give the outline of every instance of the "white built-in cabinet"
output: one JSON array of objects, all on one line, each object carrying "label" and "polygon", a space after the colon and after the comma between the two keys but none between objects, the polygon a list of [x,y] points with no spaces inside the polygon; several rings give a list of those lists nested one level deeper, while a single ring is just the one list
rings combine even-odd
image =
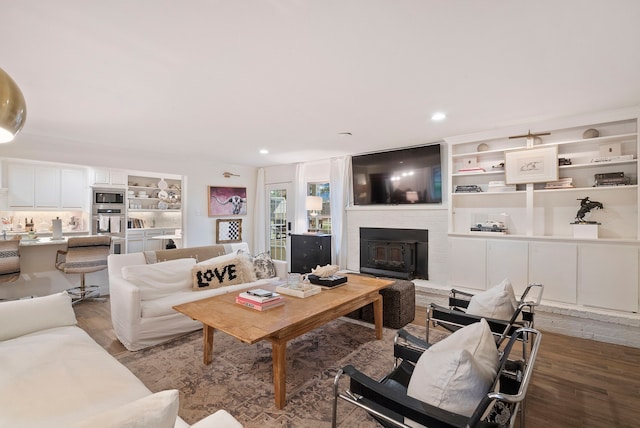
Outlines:
[{"label": "white built-in cabinet", "polygon": [[93,184],[97,186],[103,185],[106,186],[126,186],[128,174],[124,171],[114,170],[102,168],[93,168]]},{"label": "white built-in cabinet", "polygon": [[86,205],[87,197],[87,188],[84,169],[80,169],[24,163],[8,163],[7,168],[8,196],[8,204],[10,209],[81,209]]},{"label": "white built-in cabinet", "polygon": [[137,230],[131,229],[127,231],[126,242],[126,252],[131,253],[147,251],[155,251],[163,249],[163,244],[167,241],[160,239],[153,239],[156,237],[166,235],[173,235],[175,230],[176,229],[152,229],[143,230],[141,229]]},{"label": "white built-in cabinet", "polygon": [[[448,169],[450,286],[484,290],[508,277],[520,292],[527,283],[538,282],[545,285],[543,300],[562,303],[637,313],[639,306],[640,229],[638,175],[638,109],[631,109],[531,125],[445,139],[449,145]],[[541,147],[557,147],[558,158],[570,159],[571,165],[558,165],[559,178],[571,178],[573,188],[547,189],[544,183],[517,184],[515,190],[492,192],[494,182],[505,181],[505,153],[511,150],[533,149]],[[572,224],[580,207],[580,200],[586,197],[603,204],[604,209],[591,211],[586,218],[600,223],[597,239],[575,237]],[[472,227],[482,218],[504,220],[508,229],[507,234],[472,231]],[[622,172],[630,181],[625,185],[595,187],[595,174]],[[533,133],[551,133],[537,138],[508,138],[513,135],[527,134],[529,130]],[[458,186],[478,186],[479,192],[457,192]],[[600,136],[593,138],[582,137],[588,129],[597,129]],[[622,156],[608,160],[603,157],[618,150]],[[459,171],[470,167],[485,169],[468,172]]]},{"label": "white built-in cabinet", "polygon": [[606,241],[591,244],[579,242],[549,242],[537,240],[515,239],[484,239],[480,237],[449,237],[450,261],[450,286],[476,290],[485,290],[507,278],[511,280],[517,295],[521,293],[528,283],[540,283],[544,285],[543,297],[545,301],[630,312],[639,311],[638,275],[640,252],[637,244],[617,245]]}]

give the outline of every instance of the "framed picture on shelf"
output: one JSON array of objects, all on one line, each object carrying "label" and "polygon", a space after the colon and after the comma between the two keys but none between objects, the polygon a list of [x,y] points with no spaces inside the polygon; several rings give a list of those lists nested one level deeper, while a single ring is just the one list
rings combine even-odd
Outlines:
[{"label": "framed picture on shelf", "polygon": [[208,186],[208,216],[215,216],[242,215],[247,215],[247,190],[243,187],[220,187]]},{"label": "framed picture on shelf", "polygon": [[534,183],[554,181],[558,181],[558,149],[556,144],[551,146],[521,149],[517,149],[505,151],[505,176],[506,184],[513,184]]}]

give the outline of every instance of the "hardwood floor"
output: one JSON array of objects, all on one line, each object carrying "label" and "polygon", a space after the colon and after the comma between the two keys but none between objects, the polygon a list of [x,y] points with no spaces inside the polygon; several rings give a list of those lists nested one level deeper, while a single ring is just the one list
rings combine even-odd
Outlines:
[{"label": "hardwood floor", "polygon": [[[627,347],[543,332],[543,337],[534,372],[527,396],[526,428],[587,427],[636,427],[640,425],[640,349]],[[126,351],[115,337],[110,320],[109,306],[108,302],[86,302],[75,306],[79,326],[86,330],[97,342],[113,355]],[[425,307],[417,307],[415,323],[424,326],[426,319]]]}]

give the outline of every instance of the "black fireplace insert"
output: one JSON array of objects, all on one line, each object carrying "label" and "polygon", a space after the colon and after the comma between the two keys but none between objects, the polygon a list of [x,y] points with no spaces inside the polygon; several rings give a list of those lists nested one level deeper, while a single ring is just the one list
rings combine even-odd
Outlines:
[{"label": "black fireplace insert", "polygon": [[428,230],[422,229],[367,228],[360,228],[360,272],[380,276],[404,279],[428,279]]}]

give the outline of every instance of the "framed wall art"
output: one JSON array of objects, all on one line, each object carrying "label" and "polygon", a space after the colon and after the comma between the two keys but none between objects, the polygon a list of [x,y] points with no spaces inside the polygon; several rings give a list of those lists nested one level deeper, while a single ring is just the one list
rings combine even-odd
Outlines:
[{"label": "framed wall art", "polygon": [[242,219],[216,219],[216,244],[224,243],[241,242],[242,240]]},{"label": "framed wall art", "polygon": [[556,144],[551,146],[521,149],[517,149],[505,151],[505,178],[506,184],[513,184],[534,183],[554,181],[558,181],[558,149]]},{"label": "framed wall art", "polygon": [[208,186],[208,216],[215,216],[242,215],[247,215],[247,190],[243,187],[220,187]]}]

